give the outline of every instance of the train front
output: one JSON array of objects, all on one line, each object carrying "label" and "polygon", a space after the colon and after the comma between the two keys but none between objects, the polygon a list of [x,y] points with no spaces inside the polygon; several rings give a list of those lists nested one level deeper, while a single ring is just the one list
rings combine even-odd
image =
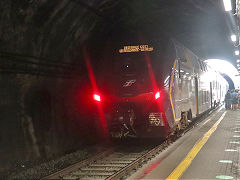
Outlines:
[{"label": "train front", "polygon": [[104,72],[101,72],[101,77],[98,81],[98,91],[93,94],[94,99],[103,113],[107,126],[109,132],[112,137],[124,137],[128,136],[141,137],[165,137],[170,133],[174,123],[173,121],[168,95],[168,84],[164,86],[164,80],[166,81],[168,77],[169,69],[166,70],[166,68],[154,51],[154,47],[149,45],[144,44],[142,45],[136,45],[124,46],[117,51],[113,56],[110,61],[105,61],[102,68]]}]

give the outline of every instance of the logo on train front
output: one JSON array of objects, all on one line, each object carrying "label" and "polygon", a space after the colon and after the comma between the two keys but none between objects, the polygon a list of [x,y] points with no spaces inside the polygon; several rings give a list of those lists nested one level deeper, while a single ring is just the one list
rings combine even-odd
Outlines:
[{"label": "logo on train front", "polygon": [[131,80],[127,80],[124,84],[123,87],[129,87],[133,85],[136,81],[135,79]]}]

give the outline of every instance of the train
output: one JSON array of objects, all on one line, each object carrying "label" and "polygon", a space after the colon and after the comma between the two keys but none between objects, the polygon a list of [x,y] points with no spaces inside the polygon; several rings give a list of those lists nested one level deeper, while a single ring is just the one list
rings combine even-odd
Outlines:
[{"label": "train", "polygon": [[194,119],[203,113],[223,102],[225,94],[228,88],[228,83],[220,74],[212,69],[203,61],[199,58],[190,50],[174,38],[164,37],[159,39],[157,38],[151,40],[137,39],[128,39],[120,43],[118,42],[112,45],[98,66],[96,73],[91,70],[91,65],[87,62],[88,71],[92,83],[93,91],[91,99],[98,110],[94,110],[98,115],[99,121],[103,124],[102,128],[112,137],[166,137],[172,134],[181,128],[181,124],[186,126]]}]

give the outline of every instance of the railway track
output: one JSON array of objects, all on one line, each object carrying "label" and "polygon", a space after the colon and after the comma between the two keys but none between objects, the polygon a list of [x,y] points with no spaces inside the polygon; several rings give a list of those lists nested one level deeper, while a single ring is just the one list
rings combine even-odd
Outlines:
[{"label": "railway track", "polygon": [[203,116],[191,124],[176,136],[172,136],[170,137],[159,145],[143,146],[138,146],[140,147],[133,146],[126,148],[126,145],[122,147],[117,147],[108,149],[108,150],[101,153],[84,161],[80,162],[62,170],[51,175],[43,178],[44,179],[80,179],[84,180],[103,179],[109,180],[112,179],[122,179],[131,173],[131,171],[136,170],[149,160],[160,152],[167,148],[169,144],[177,139],[177,137],[181,136],[192,128],[193,128],[195,124],[205,117]]},{"label": "railway track", "polygon": [[81,179],[85,180],[100,179],[120,179],[125,176],[129,174],[130,171],[136,169],[140,166],[145,162],[150,159],[169,145],[168,141],[164,141],[164,142],[157,146],[153,147],[144,147],[140,148],[136,151],[133,147],[129,149],[131,150],[122,147],[112,148],[93,157],[87,160],[80,163],[74,165],[56,173],[42,179]]}]

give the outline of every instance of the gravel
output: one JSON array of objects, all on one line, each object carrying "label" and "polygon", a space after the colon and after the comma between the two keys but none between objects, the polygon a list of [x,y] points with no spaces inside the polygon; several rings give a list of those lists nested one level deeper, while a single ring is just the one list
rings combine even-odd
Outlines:
[{"label": "gravel", "polygon": [[82,150],[77,151],[49,161],[35,165],[32,167],[28,168],[23,164],[19,165],[19,167],[12,172],[3,179],[40,179],[64,168],[71,165],[88,158],[104,150],[105,150],[105,148],[101,146],[94,146],[92,147],[86,148]]}]

